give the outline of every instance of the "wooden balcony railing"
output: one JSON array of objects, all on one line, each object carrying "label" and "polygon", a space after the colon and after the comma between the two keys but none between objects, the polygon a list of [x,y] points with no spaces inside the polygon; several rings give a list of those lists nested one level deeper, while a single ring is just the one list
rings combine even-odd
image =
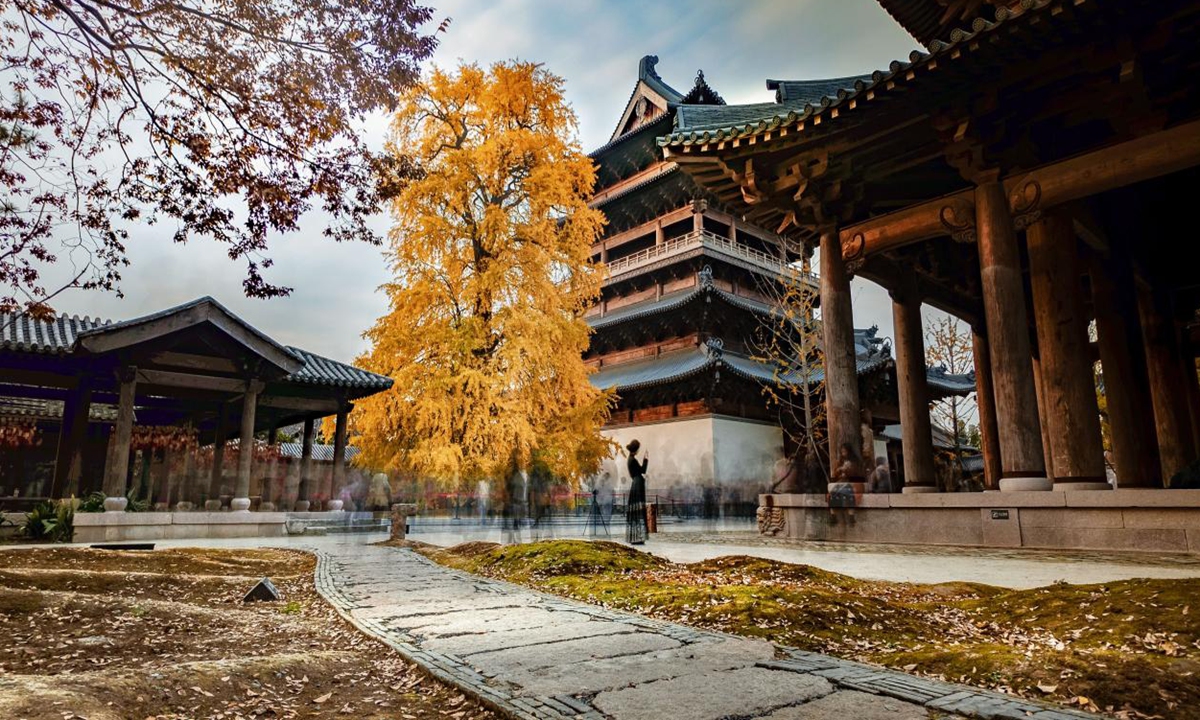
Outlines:
[{"label": "wooden balcony railing", "polygon": [[664,259],[701,247],[746,261],[757,267],[770,272],[798,278],[802,272],[777,256],[758,250],[705,230],[692,232],[610,262],[607,266],[611,278]]}]

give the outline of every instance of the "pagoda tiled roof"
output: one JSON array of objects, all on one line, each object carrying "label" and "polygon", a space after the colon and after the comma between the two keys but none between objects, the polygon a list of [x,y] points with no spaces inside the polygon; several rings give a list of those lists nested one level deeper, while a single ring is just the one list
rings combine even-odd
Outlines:
[{"label": "pagoda tiled roof", "polygon": [[658,145],[665,147],[681,147],[753,137],[827,116],[836,111],[841,114],[853,108],[861,108],[873,99],[909,84],[933,63],[948,55],[957,57],[964,48],[986,35],[995,34],[999,28],[1010,25],[1014,20],[1043,14],[1063,0],[1022,0],[1018,9],[997,8],[993,20],[978,17],[968,29],[959,28],[950,32],[947,41],[932,39],[928,45],[929,52],[912,51],[907,61],[894,60],[888,68],[857,79],[848,88],[839,88],[820,97],[794,102],[764,103],[742,106],[722,106],[719,110],[728,112],[728,122],[721,123],[719,114],[702,112],[682,115],[683,121],[677,120],[673,133],[658,138]]},{"label": "pagoda tiled roof", "polygon": [[586,319],[590,327],[597,330],[614,326],[628,321],[641,319],[669,312],[708,298],[715,298],[731,306],[764,316],[770,316],[779,310],[767,303],[728,292],[713,285],[700,284],[695,287],[668,293],[657,299],[640,302],[616,309],[603,315],[592,315]]},{"label": "pagoda tiled roof", "polygon": [[[657,357],[604,367],[589,377],[593,386],[602,389],[613,389],[619,393],[666,385],[720,369],[726,370],[743,379],[762,384],[790,384],[798,387],[824,381],[824,368],[818,368],[808,373],[789,372],[775,363],[723,349],[721,340],[711,339],[697,347],[665,353]],[[856,369],[859,376],[894,367],[889,347],[882,341],[876,342],[877,328],[856,330]],[[975,391],[974,375],[948,375],[944,368],[927,368],[927,379],[935,399],[952,395],[963,396]]]},{"label": "pagoda tiled roof", "polygon": [[[589,378],[594,387],[624,392],[669,384],[719,369],[727,370],[746,380],[763,384],[780,382],[801,385],[806,381],[803,375],[781,371],[775,364],[745,355],[721,349],[719,341],[710,340],[709,344],[663,354],[655,358],[618,364],[600,369]],[[888,366],[893,362],[889,355],[878,353],[857,356],[857,370],[860,376]],[[820,383],[825,377],[822,369],[811,372],[808,383]]]}]

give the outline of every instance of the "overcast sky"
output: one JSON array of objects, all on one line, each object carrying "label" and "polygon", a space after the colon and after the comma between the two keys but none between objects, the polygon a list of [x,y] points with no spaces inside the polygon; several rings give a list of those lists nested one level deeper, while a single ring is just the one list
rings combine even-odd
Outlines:
[{"label": "overcast sky", "polygon": [[[447,68],[461,61],[488,63],[513,57],[540,62],[567,81],[567,96],[579,116],[581,145],[588,151],[607,141],[636,81],[638,61],[645,54],[659,55],[658,71],[665,81],[685,93],[700,68],[711,86],[730,103],[771,101],[764,79],[805,79],[865,74],[906,56],[917,44],[872,0],[494,0],[434,0],[435,20],[453,18],[433,62]],[[228,260],[221,246],[200,241],[176,247],[163,227],[134,230],[128,247],[132,267],[125,271],[124,297],[75,291],[56,302],[57,310],[121,320],[209,294],[276,339],[347,362],[366,348],[361,334],[386,308],[386,298],[376,290],[389,276],[379,248],[363,245],[338,245],[321,239],[322,220],[314,215],[303,232],[274,240],[270,281],[296,288],[290,297],[270,300],[246,299],[240,290],[245,268]],[[882,335],[891,336],[891,307],[883,290],[867,283],[855,282],[855,320],[858,327],[879,323]],[[379,231],[387,229],[387,218],[378,219]]]}]

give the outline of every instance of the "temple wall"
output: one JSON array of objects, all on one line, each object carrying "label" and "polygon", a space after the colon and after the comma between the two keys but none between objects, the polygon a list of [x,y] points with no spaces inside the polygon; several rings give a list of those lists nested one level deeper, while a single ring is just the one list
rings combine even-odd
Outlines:
[{"label": "temple wall", "polygon": [[721,485],[745,487],[762,485],[762,489],[770,488],[775,462],[783,457],[783,436],[781,427],[769,424],[725,417],[714,417],[713,422],[713,439],[716,481]]},{"label": "temple wall", "polygon": [[719,485],[724,488],[738,488],[751,493],[743,497],[752,497],[762,484],[769,483],[774,464],[782,453],[782,430],[776,426],[721,416],[710,415],[698,418],[666,420],[606,429],[603,434],[620,445],[621,450],[605,462],[601,474],[608,472],[607,484],[620,492],[628,489],[629,481],[624,448],[634,437],[641,442],[643,453],[648,453],[650,461],[647,477],[650,492],[668,492],[674,487]]}]

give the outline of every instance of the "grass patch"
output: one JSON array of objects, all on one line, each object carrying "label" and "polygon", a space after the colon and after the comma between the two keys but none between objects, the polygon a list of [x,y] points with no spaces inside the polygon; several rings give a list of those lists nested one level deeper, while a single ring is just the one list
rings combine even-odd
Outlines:
[{"label": "grass patch", "polygon": [[842,657],[879,663],[905,671],[1129,717],[1200,718],[1200,580],[1134,580],[1079,586],[1060,584],[1019,592],[975,583],[912,584],[865,581],[812,567],[743,556],[729,556],[688,565],[675,564],[616,543],[558,540],[506,546],[474,542],[443,550],[427,548],[422,551],[437,562],[469,572],[518,583],[585,602]]}]

